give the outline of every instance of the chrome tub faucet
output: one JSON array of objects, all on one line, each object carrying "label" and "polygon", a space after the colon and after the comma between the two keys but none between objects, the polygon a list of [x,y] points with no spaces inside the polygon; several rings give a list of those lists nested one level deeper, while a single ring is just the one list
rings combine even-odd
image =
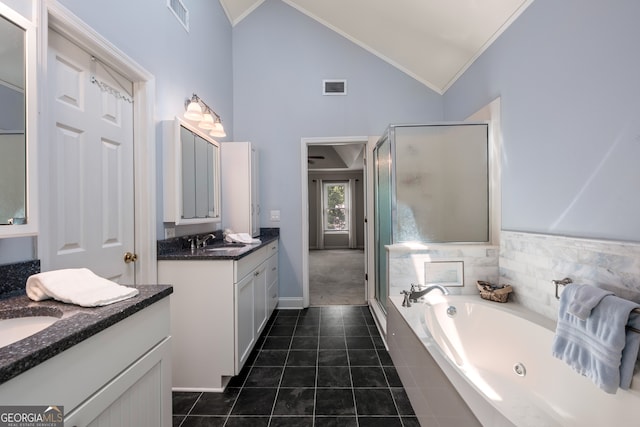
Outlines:
[{"label": "chrome tub faucet", "polygon": [[443,286],[438,284],[430,285],[423,288],[419,285],[417,286],[411,283],[411,287],[409,291],[404,290],[400,293],[405,296],[402,305],[404,307],[411,307],[411,302],[417,302],[417,299],[420,298],[433,290],[437,289],[441,291],[443,295],[449,295],[449,291]]}]

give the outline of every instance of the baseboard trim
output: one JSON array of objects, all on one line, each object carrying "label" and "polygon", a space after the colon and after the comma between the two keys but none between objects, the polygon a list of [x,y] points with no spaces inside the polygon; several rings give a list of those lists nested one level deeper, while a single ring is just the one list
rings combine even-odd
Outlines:
[{"label": "baseboard trim", "polygon": [[277,308],[280,309],[304,309],[304,301],[302,297],[279,297]]}]

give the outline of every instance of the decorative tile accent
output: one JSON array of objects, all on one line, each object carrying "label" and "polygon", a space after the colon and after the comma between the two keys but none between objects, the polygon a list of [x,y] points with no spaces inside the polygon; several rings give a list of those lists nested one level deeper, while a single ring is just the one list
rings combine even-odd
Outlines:
[{"label": "decorative tile accent", "polygon": [[617,295],[640,303],[640,244],[518,232],[501,231],[501,238],[499,264],[500,282],[509,283],[514,287],[513,300],[553,320],[557,319],[558,302],[555,297],[555,287],[550,280],[568,277],[575,283],[592,285],[611,290]]},{"label": "decorative tile accent", "polygon": [[388,245],[387,255],[389,270],[389,295],[399,295],[402,290],[408,290],[411,284],[424,284],[426,275],[425,264],[437,262],[463,262],[463,285],[449,288],[452,294],[470,294],[477,293],[476,280],[483,280],[495,283],[498,278],[498,260],[499,250],[497,246],[477,245],[423,245],[416,247],[405,244]]}]

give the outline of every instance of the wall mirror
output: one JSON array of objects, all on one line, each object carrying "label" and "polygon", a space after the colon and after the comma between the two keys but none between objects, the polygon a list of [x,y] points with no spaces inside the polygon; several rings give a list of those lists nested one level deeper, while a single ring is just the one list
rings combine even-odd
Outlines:
[{"label": "wall mirror", "polygon": [[166,123],[164,131],[164,222],[171,222],[177,225],[220,222],[220,145],[206,133],[179,118]]},{"label": "wall mirror", "polygon": [[36,53],[35,30],[30,22],[0,3],[0,237],[12,237],[37,234],[37,220],[35,180],[35,142],[36,136],[35,113],[36,105],[35,72]]}]

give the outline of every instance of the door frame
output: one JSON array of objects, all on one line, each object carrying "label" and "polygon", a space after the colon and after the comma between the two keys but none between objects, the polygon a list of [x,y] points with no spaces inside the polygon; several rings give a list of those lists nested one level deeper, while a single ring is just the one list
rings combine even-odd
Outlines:
[{"label": "door frame", "polygon": [[[353,137],[309,137],[301,139],[301,198],[302,212],[301,216],[302,232],[302,269],[303,307],[309,307],[309,232],[308,179],[308,145],[336,145],[342,143],[363,143],[365,150],[365,166],[363,171],[365,202],[365,218],[369,218],[370,191],[369,193],[370,181],[369,171],[370,167],[367,163],[369,154],[369,147],[371,138],[366,136],[357,136]],[[368,221],[365,225],[365,272],[370,280],[371,276],[370,272],[369,243],[370,242],[369,225],[372,221]],[[363,279],[364,294],[364,302],[369,301],[369,281]]]},{"label": "door frame", "polygon": [[[96,57],[132,82],[135,102],[133,107],[134,173],[134,249],[139,258],[135,265],[135,283],[157,283],[156,239],[156,160],[154,116],[153,112],[155,101],[155,77],[72,13],[56,0],[44,0],[38,9],[40,34],[39,35],[38,81],[42,83],[39,87],[39,99],[47,99],[48,83],[47,62],[48,58],[48,30],[52,29],[72,40],[82,48],[93,53]],[[38,253],[43,271],[49,270],[50,260],[46,257],[46,249],[51,235],[46,231],[51,230],[52,225],[47,215],[40,215],[40,226]],[[43,159],[50,158],[51,152],[48,142],[47,124],[50,117],[46,108],[41,108],[38,116],[39,155]],[[48,206],[46,195],[47,182],[46,178],[50,171],[48,162],[41,160],[39,169],[40,197],[40,208],[46,210]]]}]

